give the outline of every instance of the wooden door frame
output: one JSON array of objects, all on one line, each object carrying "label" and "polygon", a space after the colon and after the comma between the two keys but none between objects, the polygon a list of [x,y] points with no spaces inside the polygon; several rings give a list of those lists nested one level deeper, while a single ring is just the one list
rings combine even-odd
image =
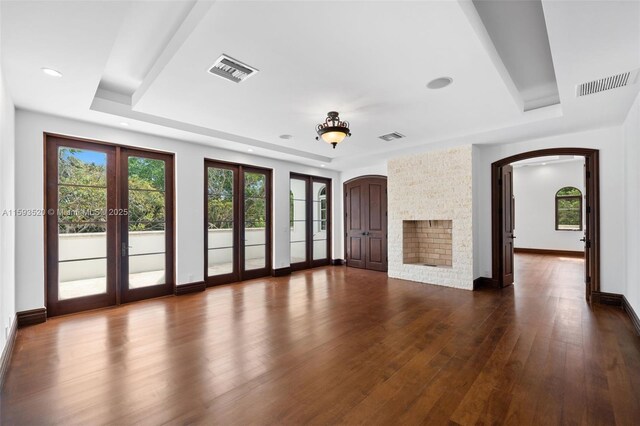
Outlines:
[{"label": "wooden door frame", "polygon": [[[365,179],[383,179],[388,185],[388,177],[383,175],[369,174],[370,175],[365,175],[354,177],[348,180],[343,183],[343,233],[344,231],[343,240],[343,249],[344,263],[347,264],[347,246],[348,242],[347,231],[347,223],[346,204],[345,199],[347,196],[347,186],[351,183],[358,180]],[[388,232],[386,233],[387,245],[386,243],[387,251],[386,258],[388,259]],[[388,215],[387,217],[386,224],[388,230]],[[387,200],[387,210],[388,208],[388,198]],[[388,261],[387,262],[387,269],[388,267]]]},{"label": "wooden door frame", "polygon": [[[501,232],[502,226],[502,216],[500,212],[501,194],[499,180],[502,166],[510,164],[517,161],[539,157],[558,155],[572,155],[585,157],[585,164],[591,173],[590,178],[592,182],[585,182],[586,208],[591,208],[590,215],[584,227],[590,237],[590,245],[593,254],[590,259],[590,269],[589,273],[590,281],[586,285],[587,300],[591,300],[591,295],[600,291],[600,205],[599,150],[587,148],[548,148],[516,154],[494,162],[491,166],[491,210],[492,232],[492,277],[498,287],[503,287],[502,279],[504,270],[502,270],[503,248]],[[585,250],[585,256],[589,256],[589,250]]]},{"label": "wooden door frame", "polygon": [[[165,182],[166,188],[174,195],[171,208],[167,210],[166,214],[171,217],[171,221],[167,221],[166,232],[173,236],[173,244],[167,247],[171,252],[172,265],[167,265],[167,278],[170,282],[171,293],[175,292],[176,287],[175,264],[176,260],[175,215],[176,204],[175,199],[175,177],[172,172],[175,168],[175,157],[174,153],[159,150],[143,148],[99,140],[48,132],[43,132],[43,204],[45,212],[49,210],[47,170],[48,150],[48,145],[62,142],[79,145],[90,144],[107,147],[115,150],[114,159],[115,175],[110,178],[115,179],[120,176],[121,149],[129,149],[151,154],[160,154],[171,157],[172,178],[170,182]],[[48,317],[67,314],[102,307],[100,306],[85,306],[81,304],[73,304],[73,309],[58,310],[52,306],[49,300],[49,275],[51,268],[49,264],[49,239],[57,237],[57,229],[52,229],[48,222],[48,215],[43,214],[44,234],[44,299]],[[120,257],[121,237],[120,221],[117,221],[115,232],[115,255],[116,271],[107,271],[116,275],[115,282],[115,303],[107,306],[117,306],[121,304],[121,279],[118,275],[121,261]],[[121,190],[116,184],[113,196],[116,200],[116,208],[120,210],[120,195]]]},{"label": "wooden door frame", "polygon": [[[203,274],[206,287],[228,284],[271,275],[272,271],[273,241],[273,169],[256,166],[205,158],[204,162],[203,191],[203,234],[204,242],[203,247],[204,257]],[[239,224],[233,232],[234,252],[233,273],[209,277],[208,272],[208,167],[217,167],[236,171],[238,176],[234,178],[234,201],[234,221]],[[243,177],[245,172],[265,174],[267,181],[267,185],[265,189],[266,205],[266,215],[265,219],[267,226],[265,234],[265,268],[256,269],[243,272],[244,256],[244,250],[240,249],[240,243],[244,238],[244,208],[240,209],[240,204],[244,205],[244,184]]]},{"label": "wooden door frame", "polygon": [[[305,181],[306,201],[305,199],[306,221],[305,235],[306,241],[306,262],[289,263],[292,271],[302,270],[331,264],[332,240],[332,184],[333,180],[326,177],[290,172],[290,180],[295,179]],[[327,251],[325,259],[313,260],[313,253],[313,182],[325,183],[326,187],[327,215]]]}]

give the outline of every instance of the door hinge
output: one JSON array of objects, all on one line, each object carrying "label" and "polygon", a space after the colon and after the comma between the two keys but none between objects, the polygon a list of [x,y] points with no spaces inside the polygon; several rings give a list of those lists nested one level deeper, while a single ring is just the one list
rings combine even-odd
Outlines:
[{"label": "door hinge", "polygon": [[502,183],[502,179],[500,178],[498,178],[498,185],[501,185]]},{"label": "door hinge", "polygon": [[590,283],[591,281],[591,277],[586,277],[586,283]]},{"label": "door hinge", "polygon": [[591,173],[590,171],[586,171],[586,178],[591,178]]},{"label": "door hinge", "polygon": [[588,239],[585,243],[585,245],[587,249],[591,248],[591,241],[589,240]]},{"label": "door hinge", "polygon": [[591,207],[589,206],[586,207],[586,212],[589,213],[591,213]]}]

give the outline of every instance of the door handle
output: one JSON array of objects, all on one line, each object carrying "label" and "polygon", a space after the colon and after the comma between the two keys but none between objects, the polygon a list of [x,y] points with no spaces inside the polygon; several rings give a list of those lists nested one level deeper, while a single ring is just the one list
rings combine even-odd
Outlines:
[{"label": "door handle", "polygon": [[582,242],[586,242],[586,237],[584,237],[579,240]]},{"label": "door handle", "polygon": [[367,236],[370,235],[370,232],[363,232],[362,234],[363,236]]},{"label": "door handle", "polygon": [[513,239],[516,239],[516,237],[517,236],[513,235],[507,238]]}]

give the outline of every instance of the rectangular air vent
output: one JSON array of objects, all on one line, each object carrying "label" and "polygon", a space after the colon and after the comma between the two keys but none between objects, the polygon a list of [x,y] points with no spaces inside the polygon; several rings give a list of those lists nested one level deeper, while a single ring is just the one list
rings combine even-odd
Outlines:
[{"label": "rectangular air vent", "polygon": [[220,56],[209,70],[209,73],[219,76],[235,83],[239,83],[247,79],[258,72],[258,69],[251,67],[224,54]]},{"label": "rectangular air vent", "polygon": [[388,134],[386,134],[378,137],[381,139],[388,142],[396,139],[404,138],[405,136],[397,132],[393,132]]},{"label": "rectangular air vent", "polygon": [[577,86],[577,96],[579,97],[626,86],[634,83],[637,76],[638,70],[622,73],[612,76],[584,83]]}]

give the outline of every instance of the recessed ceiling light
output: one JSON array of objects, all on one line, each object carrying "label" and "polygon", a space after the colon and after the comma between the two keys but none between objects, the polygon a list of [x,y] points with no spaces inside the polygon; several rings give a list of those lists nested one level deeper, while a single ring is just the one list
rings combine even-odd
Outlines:
[{"label": "recessed ceiling light", "polygon": [[120,122],[121,127],[122,126],[126,126],[125,127],[129,126],[129,123],[125,122]]},{"label": "recessed ceiling light", "polygon": [[322,168],[326,167],[323,163],[321,166]]},{"label": "recessed ceiling light", "polygon": [[453,79],[449,77],[442,77],[434,79],[427,84],[427,88],[432,89],[440,89],[446,87],[452,83]]},{"label": "recessed ceiling light", "polygon": [[62,77],[62,73],[56,70],[49,68],[44,67],[40,69],[42,70],[42,72],[49,76],[61,78],[59,77]]},{"label": "recessed ceiling light", "polygon": [[253,149],[250,148],[246,151],[250,152],[253,152]]},{"label": "recessed ceiling light", "polygon": [[542,163],[542,166],[546,166],[548,164],[546,163]]},{"label": "recessed ceiling light", "polygon": [[288,140],[293,138],[293,136],[289,134],[284,134],[279,136],[281,139]]}]

